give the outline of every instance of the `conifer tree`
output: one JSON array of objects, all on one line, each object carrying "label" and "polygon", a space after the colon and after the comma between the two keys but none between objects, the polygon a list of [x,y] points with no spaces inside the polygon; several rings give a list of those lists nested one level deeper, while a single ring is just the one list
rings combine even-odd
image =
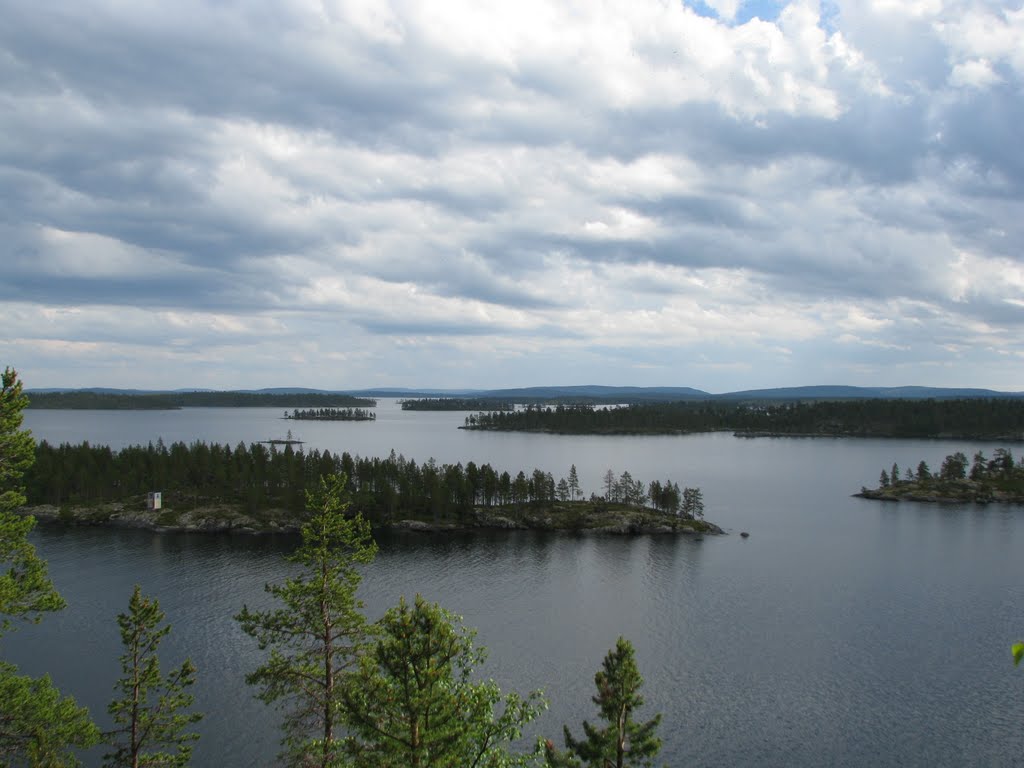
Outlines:
[{"label": "conifer tree", "polygon": [[620,637],[615,648],[605,656],[601,669],[595,676],[597,693],[592,699],[598,707],[599,716],[606,724],[602,728],[583,721],[584,738],[578,740],[573,737],[568,727],[564,727],[565,751],[558,751],[550,740],[543,747],[548,768],[650,768],[661,747],[661,742],[655,733],[661,718],[660,714],[641,724],[633,720],[635,710],[644,704],[639,692],[643,681],[636,664],[634,649],[628,641]]},{"label": "conifer tree", "polygon": [[461,626],[459,618],[417,596],[412,607],[403,600],[379,621],[379,636],[369,653],[361,659],[360,669],[346,693],[347,721],[352,733],[347,746],[356,768],[506,768],[527,763],[529,756],[510,754],[508,744],[519,737],[523,726],[535,717],[545,705],[539,691],[524,699],[513,693],[503,697],[494,681],[478,681],[473,671],[485,660],[485,649],[474,646],[474,633]]},{"label": "conifer tree", "polygon": [[[38,622],[44,613],[62,609],[65,604],[49,579],[46,562],[38,556],[27,537],[36,522],[31,516],[20,517],[14,511],[26,502],[22,484],[23,475],[34,460],[34,442],[29,431],[21,429],[26,399],[16,372],[8,366],[0,377],[0,636],[12,629],[16,620]],[[79,707],[71,697],[62,697],[48,676],[33,678],[19,674],[15,665],[0,660],[0,765],[26,764],[53,767],[78,764],[71,749],[89,747],[97,742],[99,734],[86,709]]]},{"label": "conifer tree", "polygon": [[27,537],[36,524],[33,517],[15,515],[15,510],[26,503],[22,482],[24,474],[34,462],[34,441],[29,431],[21,429],[24,409],[28,401],[22,390],[22,384],[14,370],[6,368],[2,375],[2,387],[0,391],[0,634],[10,629],[15,618],[37,623],[44,613],[61,609],[66,605],[48,577],[46,562],[37,556]]},{"label": "conifer tree", "polygon": [[568,485],[572,500],[574,500],[580,495],[580,485],[577,470],[575,464],[572,464],[570,470],[568,480]]},{"label": "conifer tree", "polygon": [[195,698],[187,691],[195,682],[196,668],[189,659],[168,675],[162,674],[157,654],[160,643],[170,631],[170,625],[160,626],[166,617],[157,600],[143,596],[137,584],[130,599],[128,612],[117,616],[124,652],[120,659],[123,675],[114,686],[120,696],[108,705],[108,711],[118,728],[105,736],[114,751],[106,755],[104,765],[110,768],[176,768],[188,765],[192,751],[192,744],[199,736],[186,729],[202,718],[202,714],[188,711]]},{"label": "conifer tree", "polygon": [[258,698],[269,704],[280,704],[286,709],[282,757],[288,765],[329,767],[343,764],[340,735],[342,691],[345,676],[351,672],[367,640],[367,627],[356,592],[361,579],[359,567],[373,560],[377,550],[368,522],[358,515],[347,519],[347,477],[343,474],[321,478],[318,487],[306,495],[309,518],[301,528],[301,545],[288,559],[302,568],[299,574],[278,585],[266,585],[266,589],[282,606],[269,611],[251,611],[246,607],[235,617],[243,631],[256,639],[261,649],[271,649],[268,660],[245,678],[248,683],[259,688]]}]

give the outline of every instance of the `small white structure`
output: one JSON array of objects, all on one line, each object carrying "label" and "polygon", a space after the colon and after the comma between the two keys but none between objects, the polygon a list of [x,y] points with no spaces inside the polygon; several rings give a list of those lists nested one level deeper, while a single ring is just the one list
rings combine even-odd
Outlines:
[{"label": "small white structure", "polygon": [[156,510],[161,509],[162,503],[162,496],[161,492],[149,492],[147,498],[147,508],[150,510]]}]

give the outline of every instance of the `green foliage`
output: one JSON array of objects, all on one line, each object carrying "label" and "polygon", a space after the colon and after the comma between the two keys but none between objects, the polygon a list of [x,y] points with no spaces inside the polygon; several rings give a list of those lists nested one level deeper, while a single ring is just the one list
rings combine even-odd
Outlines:
[{"label": "green foliage", "polygon": [[0,764],[11,766],[45,766],[53,768],[79,765],[72,750],[90,747],[98,742],[99,734],[86,709],[78,706],[73,698],[61,696],[48,676],[36,679],[17,674],[17,668],[10,664],[0,661]]},{"label": "green foliage", "polygon": [[528,756],[510,754],[508,744],[521,736],[522,727],[535,718],[545,705],[539,691],[524,699],[513,693],[503,698],[494,681],[474,681],[474,670],[485,660],[485,649],[473,646],[474,633],[462,627],[459,618],[417,596],[411,608],[403,599],[396,608],[389,610],[378,624],[379,635],[370,652],[361,659],[359,671],[345,697],[351,735],[347,749],[357,768],[500,768],[527,763]]},{"label": "green foliage", "polygon": [[[14,620],[37,622],[44,613],[61,609],[65,605],[49,579],[45,561],[39,558],[27,538],[35,523],[34,518],[18,516],[14,510],[26,502],[21,485],[23,473],[32,465],[34,444],[30,432],[21,429],[22,412],[26,405],[21,383],[13,369],[6,368],[2,375],[0,393],[0,635],[12,628]],[[0,661],[0,760],[9,765],[54,766],[77,765],[72,748],[91,746],[97,741],[98,734],[85,709],[78,707],[72,698],[61,696],[48,677],[36,679],[20,675],[14,665]]]},{"label": "green foliage", "polygon": [[55,590],[48,576],[46,563],[37,556],[27,537],[35,524],[34,518],[18,516],[14,511],[26,502],[22,486],[23,475],[32,465],[34,458],[34,442],[29,431],[21,429],[27,399],[22,392],[22,384],[15,371],[8,367],[2,374],[0,393],[0,635],[11,628],[12,619],[17,618],[37,622],[42,613],[62,609],[65,603]]},{"label": "green foliage", "polygon": [[1017,643],[1012,646],[1011,650],[1013,657],[1015,665],[1019,665],[1021,661],[1024,656],[1024,643]]},{"label": "green foliage", "polygon": [[641,724],[633,719],[635,710],[644,704],[639,692],[643,680],[636,665],[634,649],[628,641],[620,637],[615,648],[605,656],[601,669],[595,676],[597,693],[593,698],[600,717],[606,724],[602,727],[591,725],[588,721],[583,722],[584,737],[578,740],[573,737],[568,727],[564,728],[566,750],[562,753],[548,740],[543,747],[549,768],[643,768],[651,766],[661,747],[661,742],[655,733],[661,718],[660,714]]},{"label": "green foliage", "polygon": [[106,755],[104,765],[113,768],[124,766],[135,768],[166,766],[170,768],[186,766],[191,758],[192,745],[199,736],[186,730],[203,717],[200,713],[187,712],[195,699],[188,691],[195,681],[196,668],[187,658],[179,668],[167,675],[162,674],[157,654],[160,643],[170,630],[170,625],[160,626],[165,617],[156,600],[142,596],[140,587],[136,585],[126,613],[117,616],[124,652],[120,659],[123,676],[116,683],[115,690],[119,696],[107,708],[118,728],[105,736],[105,741],[116,749]]},{"label": "green foliage", "polygon": [[349,503],[345,489],[347,478],[341,474],[321,478],[317,489],[306,494],[310,517],[301,529],[302,543],[288,559],[302,568],[300,573],[282,584],[265,586],[282,607],[266,611],[251,611],[246,607],[235,617],[244,632],[256,639],[261,649],[271,649],[268,660],[245,678],[248,684],[258,687],[258,698],[267,703],[280,704],[285,710],[282,759],[292,766],[332,766],[343,765],[339,732],[343,683],[367,641],[367,628],[356,593],[361,577],[358,567],[371,562],[377,551],[368,523],[360,516],[348,518],[344,515]]}]

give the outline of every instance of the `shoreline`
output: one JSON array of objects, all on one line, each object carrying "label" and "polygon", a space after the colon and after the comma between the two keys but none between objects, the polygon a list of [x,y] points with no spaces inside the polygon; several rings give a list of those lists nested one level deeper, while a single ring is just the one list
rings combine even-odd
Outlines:
[{"label": "shoreline", "polygon": [[[503,508],[475,508],[468,519],[460,521],[433,521],[405,518],[386,523],[371,523],[374,529],[438,534],[504,530],[533,530],[563,533],[631,536],[657,534],[696,536],[726,534],[719,526],[704,520],[676,517],[645,508],[623,508],[619,505],[608,505],[599,509],[587,508],[588,502],[562,502],[542,508],[514,510]],[[41,525],[59,525],[67,528],[86,527],[110,527],[143,529],[158,533],[236,534],[251,535],[298,534],[302,522],[294,514],[282,509],[269,509],[246,515],[236,504],[212,504],[181,511],[169,507],[158,510],[139,509],[135,503],[116,502],[93,506],[26,505],[16,511],[21,516],[33,516]]]},{"label": "shoreline", "polygon": [[960,487],[931,488],[917,484],[902,488],[887,488],[863,489],[851,496],[876,501],[906,501],[922,503],[955,504],[994,504],[1024,505],[1024,496],[967,483]]}]

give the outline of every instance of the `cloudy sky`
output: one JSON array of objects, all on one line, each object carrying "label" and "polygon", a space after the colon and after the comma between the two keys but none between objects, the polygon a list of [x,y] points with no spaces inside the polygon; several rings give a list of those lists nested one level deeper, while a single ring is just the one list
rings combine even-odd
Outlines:
[{"label": "cloudy sky", "polygon": [[692,386],[710,391],[803,384],[938,385],[1024,390],[1024,9],[1021,0],[550,0],[82,0],[34,3],[0,0],[0,363],[16,366],[28,387],[487,387],[585,383]]}]

